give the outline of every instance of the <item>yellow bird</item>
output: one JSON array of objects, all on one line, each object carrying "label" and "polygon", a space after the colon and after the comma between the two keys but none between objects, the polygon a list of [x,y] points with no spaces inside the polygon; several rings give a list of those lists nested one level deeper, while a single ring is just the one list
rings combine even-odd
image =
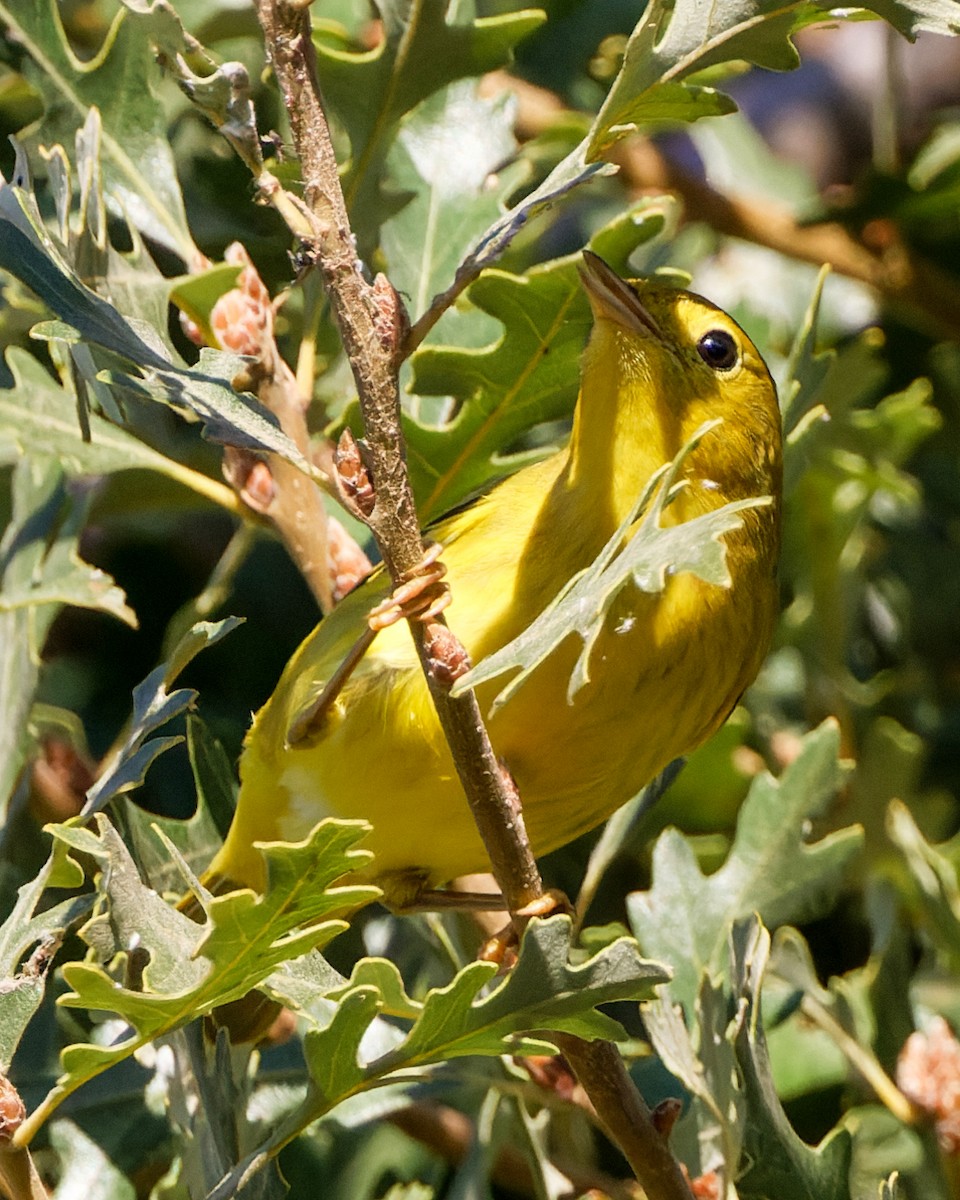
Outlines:
[{"label": "yellow bird", "polygon": [[[670,576],[661,594],[643,593],[630,584],[619,594],[590,658],[590,680],[568,704],[567,686],[581,643],[570,636],[488,722],[493,747],[516,781],[534,854],[549,852],[599,824],[676,757],[696,748],[722,724],[765,658],[778,610],[776,575],[780,536],[781,436],[775,385],[755,346],[731,318],[701,297],[654,282],[624,281],[596,256],[585,251],[581,274],[596,321],[583,358],[581,387],[569,444],[551,457],[521,470],[430,530],[441,549],[452,594],[449,621],[475,664],[522,632],[575,573],[589,565],[631,511],[650,477],[709,419],[723,418],[683,463],[684,490],[664,514],[664,523],[679,523],[732,501],[768,496],[772,503],[743,511],[741,528],[726,536],[731,587],[707,583],[687,572]],[[253,842],[302,839],[323,817],[364,818],[374,827],[364,845],[375,853],[367,873],[397,908],[412,904],[422,890],[489,866],[428,693],[405,621],[380,632],[310,737],[291,736],[365,627],[367,614],[390,590],[382,573],[349,595],[302,643],[248,733],[240,766],[242,784],[233,824],[205,879],[216,891],[231,883],[263,890],[264,866]],[[484,713],[501,684],[493,681],[478,692]]]}]

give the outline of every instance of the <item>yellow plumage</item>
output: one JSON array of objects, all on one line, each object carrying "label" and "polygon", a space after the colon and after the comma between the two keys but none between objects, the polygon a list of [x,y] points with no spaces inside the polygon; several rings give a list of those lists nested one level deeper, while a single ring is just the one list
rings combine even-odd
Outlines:
[{"label": "yellow plumage", "polygon": [[[708,419],[724,419],[684,461],[686,488],[664,517],[675,523],[739,499],[771,496],[772,504],[743,512],[743,527],[726,537],[732,586],[718,587],[685,573],[670,577],[660,595],[624,588],[590,657],[590,681],[568,705],[565,694],[580,642],[569,637],[488,723],[493,746],[516,780],[534,853],[548,852],[598,824],[677,756],[695,748],[719,726],[760,667],[776,620],[781,478],[780,423],[774,385],[755,347],[731,318],[698,296],[654,284],[622,281],[596,257],[587,254],[582,272],[596,322],[583,360],[581,389],[568,448],[526,468],[435,527],[453,598],[448,620],[475,663],[521,633],[575,572],[589,565],[632,508],[650,476]],[[366,846],[376,854],[369,873],[395,903],[411,902],[419,890],[488,865],[436,718],[405,621],[380,633],[311,738],[289,745],[288,734],[364,629],[366,614],[389,590],[382,575],[353,592],[301,645],[249,732],[241,764],[242,784],[236,817],[208,877],[262,889],[262,862],[252,842],[302,839],[323,816],[363,817],[374,826]],[[500,683],[480,689],[481,710],[486,711]]]}]

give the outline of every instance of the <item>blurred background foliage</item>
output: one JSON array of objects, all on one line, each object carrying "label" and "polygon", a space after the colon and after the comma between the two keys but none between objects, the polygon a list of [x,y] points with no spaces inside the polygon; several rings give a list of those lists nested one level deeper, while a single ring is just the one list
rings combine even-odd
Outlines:
[{"label": "blurred background foliage", "polygon": [[[954,1146],[893,1111],[844,1054],[838,1027],[867,1047],[890,1076],[907,1034],[937,1013],[960,1022],[958,850],[960,755],[960,41],[925,33],[912,44],[878,20],[800,31],[800,66],[790,74],[729,65],[720,84],[741,111],[680,128],[675,121],[617,149],[621,173],[595,179],[528,223],[497,266],[536,279],[536,295],[550,296],[557,260],[600,236],[639,273],[670,267],[735,316],[761,348],[780,383],[788,439],[782,621],[767,666],[733,718],[609,855],[589,913],[592,925],[631,921],[623,896],[650,886],[650,845],[668,823],[686,832],[705,872],[724,862],[747,787],[765,767],[779,774],[826,716],[838,721],[840,754],[856,766],[813,823],[817,837],[862,824],[864,845],[802,924],[803,950],[784,937],[774,948],[784,1003],[768,988],[773,1074],[796,1131],[813,1144],[840,1124],[854,1136],[847,1196],[872,1197],[891,1170],[913,1200],[960,1195]],[[180,682],[195,690],[206,737],[234,764],[250,714],[267,698],[287,658],[317,619],[316,604],[280,542],[259,527],[238,536],[235,517],[157,472],[131,469],[52,486],[48,501],[70,511],[81,558],[116,580],[137,620],[134,628],[101,604],[42,611],[49,626],[29,633],[40,650],[26,758],[16,778],[0,852],[0,892],[6,910],[47,858],[42,823],[65,818],[126,726],[132,689],[164,659],[212,576],[226,575],[209,616],[240,615],[245,623],[191,661]],[[509,45],[424,42],[414,80],[384,108],[377,73],[383,23],[364,0],[322,0],[312,7],[320,66],[359,239],[370,266],[386,270],[417,316],[500,208],[521,198],[580,140],[606,93],[643,6],[635,0],[553,0],[518,40],[508,71],[486,75],[480,88],[457,81],[507,62]],[[149,256],[168,279],[190,270],[189,241],[216,263],[233,240],[243,242],[279,308],[278,341],[290,364],[315,344],[313,431],[338,430],[354,401],[348,374],[315,282],[292,287],[291,238],[275,211],[254,203],[248,168],[170,80],[149,98],[151,139],[165,140],[186,220],[138,245],[116,208],[107,211],[116,249]],[[494,393],[527,352],[518,340],[498,359],[490,348],[522,307],[505,282],[480,281],[444,318],[405,372],[412,475],[426,513],[435,516],[498,472],[561,437],[576,393],[576,357],[588,330],[586,311],[572,311],[552,371],[498,424],[464,473],[452,471],[480,376]],[[374,1108],[315,1126],[281,1157],[291,1193],[346,1198],[542,1194],[497,1170],[490,1095],[530,1086],[490,1059],[426,1090],[471,1118],[460,1169],[422,1129],[374,1120]],[[162,1099],[163,1050],[128,1061],[83,1089],[41,1140],[41,1161],[64,1199],[82,1192],[78,1163],[96,1163],[104,1196],[187,1195],[192,1155]],[[44,215],[53,221],[55,197],[34,146],[57,139],[74,155],[70,114],[56,109],[38,50],[60,34],[39,16],[37,42],[23,36],[14,4],[0,51],[0,127],[27,142]],[[244,63],[275,173],[294,187],[298,172],[253,9],[243,1],[177,0],[181,23],[216,60]],[[466,932],[370,911],[327,952],[341,971],[360,953],[388,953],[402,966],[410,993],[443,980]],[[14,1061],[13,1076],[31,1108],[55,1078],[57,1048],[89,1032],[82,1017],[49,1003],[64,986],[55,975]],[[557,1104],[550,1128],[526,1114],[525,1152],[590,1162],[599,1182],[623,1171],[611,1149],[593,1146],[586,1124]],[[187,819],[197,799],[186,743],[159,757],[133,798],[139,811]],[[68,0],[57,7],[71,56],[88,65],[129,48],[109,41],[119,6],[107,0]],[[15,276],[1,274],[0,341],[69,376],[63,362],[29,331],[50,313]],[[221,451],[166,411],[147,410],[140,437],[215,479]],[[267,1051],[249,1127],[283,1110],[303,1071],[290,1044]],[[597,834],[545,862],[546,880],[576,895]],[[16,420],[0,423],[3,525],[15,531]],[[647,1096],[676,1094],[678,1085],[641,1058]],[[189,362],[197,356],[172,314],[161,332]],[[808,326],[820,260],[836,263],[824,284],[815,329]],[[516,17],[512,0],[477,0],[477,17]],[[230,1104],[253,1087],[245,1077],[221,1083]],[[616,1013],[637,1039],[645,1030],[625,1004]],[[3,138],[0,166],[10,180],[15,154]],[[403,5],[384,4],[385,21],[402,20]],[[16,538],[7,537],[0,559],[7,570]],[[121,110],[135,89],[118,83]],[[68,939],[63,960],[84,952]],[[182,714],[163,733],[184,732]]]}]

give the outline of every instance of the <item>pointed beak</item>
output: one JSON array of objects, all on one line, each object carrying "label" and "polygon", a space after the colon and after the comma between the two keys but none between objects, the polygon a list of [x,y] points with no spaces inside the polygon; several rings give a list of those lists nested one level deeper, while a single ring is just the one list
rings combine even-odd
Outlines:
[{"label": "pointed beak", "polygon": [[582,254],[583,260],[579,267],[581,277],[595,317],[614,321],[629,331],[645,336],[652,336],[662,341],[663,335],[658,325],[631,287],[600,258],[589,250],[584,250]]}]

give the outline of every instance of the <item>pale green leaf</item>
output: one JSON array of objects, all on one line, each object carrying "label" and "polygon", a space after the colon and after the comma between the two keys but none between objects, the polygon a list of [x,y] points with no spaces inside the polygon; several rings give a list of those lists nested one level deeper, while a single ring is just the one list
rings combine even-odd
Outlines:
[{"label": "pale green leaf", "polygon": [[835,1128],[816,1148],[806,1145],[794,1131],[775,1092],[760,1014],[760,992],[769,953],[770,936],[754,917],[739,923],[733,931],[731,980],[740,1015],[735,1044],[743,1091],[750,1116],[744,1124],[743,1171],[737,1181],[737,1192],[741,1200],[766,1200],[773,1196],[788,1196],[795,1200],[850,1200],[849,1179],[852,1139],[846,1130]]},{"label": "pale green leaf", "polygon": [[36,877],[19,888],[16,902],[0,929],[0,1070],[7,1073],[17,1047],[29,1022],[43,998],[47,973],[66,931],[89,912],[93,901],[92,895],[85,895],[63,900],[51,907],[37,910],[48,887],[67,882],[62,876],[62,855],[51,855]]},{"label": "pale green leaf", "polygon": [[128,851],[105,816],[98,814],[93,827],[52,826],[53,835],[75,852],[92,858],[98,866],[98,889],[108,905],[108,912],[92,918],[80,933],[92,949],[87,962],[66,964],[62,975],[72,990],[59,1000],[64,1005],[114,1013],[131,1025],[128,1036],[110,1045],[73,1044],[62,1055],[63,1075],[30,1119],[32,1133],[64,1099],[85,1082],[186,1021],[240,997],[261,984],[281,963],[320,947],[345,928],[344,915],[378,896],[376,887],[331,885],[368,863],[370,855],[353,847],[366,830],[361,822],[326,821],[301,843],[260,845],[267,867],[267,885],[262,896],[245,889],[221,896],[199,895],[204,917],[202,925],[183,915],[143,884]]},{"label": "pale green leaf", "polygon": [[387,158],[385,182],[391,192],[410,197],[401,209],[382,224],[381,243],[391,281],[403,296],[415,320],[427,307],[433,296],[448,286],[477,235],[499,216],[506,196],[517,186],[526,170],[517,164],[493,176],[515,152],[511,110],[504,100],[491,101],[478,95],[475,82],[454,84],[426,100],[403,124]]},{"label": "pale green leaf", "polygon": [[187,227],[172,151],[166,137],[167,116],[156,94],[162,77],[154,46],[171,42],[179,47],[179,28],[172,10],[164,3],[129,4],[119,11],[101,48],[88,62],[79,60],[66,41],[56,0],[0,0],[0,22],[29,56],[28,77],[40,93],[46,110],[40,124],[30,131],[31,144],[72,146],[76,133],[84,127],[91,106],[99,108],[103,126],[101,145],[105,194],[112,209],[154,241],[174,251],[189,262],[195,250]]},{"label": "pale green leaf", "polygon": [[479,75],[507,63],[513,45],[544,22],[544,12],[530,9],[477,18],[474,2],[452,4],[447,0],[379,0],[376,6],[382,19],[382,38],[373,49],[361,50],[346,44],[342,32],[320,24],[314,34],[323,97],[349,133],[351,149],[344,185],[347,203],[353,210],[373,199],[385,155],[401,118],[423,100],[455,80]]},{"label": "pale green leaf", "polygon": [[672,1140],[676,1152],[681,1154],[681,1147],[690,1147],[682,1157],[693,1175],[714,1171],[730,1182],[737,1176],[743,1139],[742,1127],[748,1113],[739,1087],[735,1054],[731,1039],[729,1007],[727,993],[704,974],[688,1028],[682,1010],[664,994],[642,1004],[644,1024],[651,1043],[666,1068],[680,1081],[690,1094],[690,1105],[673,1133]]},{"label": "pale green leaf", "polygon": [[718,973],[725,971],[727,940],[732,923],[756,911],[770,927],[813,917],[825,907],[840,885],[851,857],[862,844],[862,832],[856,827],[835,832],[812,844],[805,839],[808,822],[824,810],[845,777],[837,758],[840,735],[834,722],[828,721],[804,738],[800,752],[778,781],[765,772],[756,777],[741,810],[734,841],[724,865],[708,877],[702,873],[689,842],[675,830],[666,830],[657,841],[653,855],[653,883],[650,891],[633,893],[627,900],[631,926],[646,953],[669,963],[675,971],[669,990],[674,1002],[693,1005],[703,970]]},{"label": "pale green leaf", "polygon": [[923,836],[908,808],[900,800],[892,800],[887,811],[887,831],[890,839],[901,855],[909,874],[909,890],[919,908],[922,925],[927,935],[939,949],[947,954],[952,964],[960,963],[960,886],[955,865],[951,859]]},{"label": "pale green leaf", "polygon": [[688,571],[717,586],[730,587],[723,536],[741,526],[739,513],[771,502],[765,497],[729,503],[716,510],[676,525],[665,526],[660,523],[665,508],[677,494],[676,481],[684,460],[720,423],[716,421],[703,425],[679,452],[673,462],[652,475],[633,509],[591,565],[568,581],[561,592],[518,637],[480,662],[457,681],[452,694],[457,695],[518,667],[522,668],[496,696],[490,712],[502,706],[540,664],[573,633],[581,638],[583,646],[568,683],[567,699],[571,704],[577,692],[589,681],[589,658],[616,597],[629,582],[645,593],[661,593],[669,576]]},{"label": "pale green leaf", "polygon": [[[588,159],[595,159],[614,141],[640,126],[678,121],[688,121],[735,110],[732,100],[720,93],[691,81],[691,77],[702,71],[742,60],[778,72],[798,67],[800,58],[791,38],[804,28],[843,15],[859,15],[856,10],[844,10],[813,0],[718,0],[705,9],[699,0],[651,0],[627,43],[622,66],[588,135]],[[878,14],[911,39],[922,29],[946,34],[960,32],[960,17],[952,0],[870,0],[860,7]]]}]

